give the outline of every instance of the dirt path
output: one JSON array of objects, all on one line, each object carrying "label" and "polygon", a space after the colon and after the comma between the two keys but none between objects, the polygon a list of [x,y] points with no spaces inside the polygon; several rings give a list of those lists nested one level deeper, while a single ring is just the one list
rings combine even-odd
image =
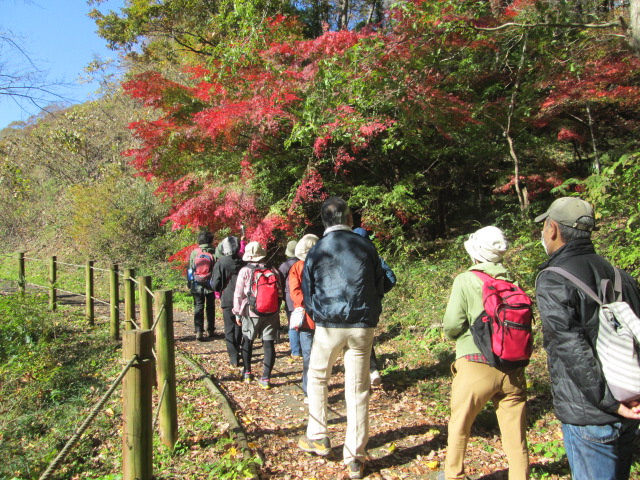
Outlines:
[{"label": "dirt path", "polygon": [[[246,430],[250,445],[264,460],[260,478],[269,479],[333,479],[348,478],[342,460],[342,446],[346,424],[343,391],[344,379],[342,365],[336,365],[329,389],[330,421],[334,451],[330,457],[323,458],[301,452],[297,446],[297,438],[305,432],[307,412],[300,383],[302,361],[290,358],[287,340],[276,345],[277,357],[272,380],[273,389],[266,391],[254,384],[246,384],[240,381],[238,371],[229,365],[223,337],[219,334],[207,342],[195,342],[191,316],[178,312],[174,317],[175,334],[178,347],[193,356],[216,380],[231,402],[238,418]],[[409,392],[396,389],[393,385],[384,384],[372,390],[370,415],[371,419],[371,437],[369,443],[368,478],[399,479],[433,479],[439,467],[437,461],[443,458],[443,448],[446,436],[444,425],[432,423],[427,412],[429,405],[416,406],[415,398]],[[262,350],[258,339],[254,356],[254,371],[261,371]],[[221,323],[220,314],[216,319],[218,330]]]}]

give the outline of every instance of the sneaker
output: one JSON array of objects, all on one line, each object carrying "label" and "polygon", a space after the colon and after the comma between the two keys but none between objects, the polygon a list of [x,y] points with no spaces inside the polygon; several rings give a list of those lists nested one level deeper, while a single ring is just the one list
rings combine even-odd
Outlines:
[{"label": "sneaker", "polygon": [[266,378],[261,378],[257,380],[257,384],[262,388],[266,390],[271,389],[270,379]]},{"label": "sneaker", "polygon": [[250,373],[244,373],[243,375],[243,379],[244,383],[250,383],[254,380],[254,376]]},{"label": "sneaker", "polygon": [[364,476],[364,472],[365,464],[358,460],[352,460],[348,465],[348,471],[350,479],[362,479]]},{"label": "sneaker", "polygon": [[371,386],[376,386],[376,387],[381,385],[382,381],[380,374],[377,370],[373,370],[370,374],[370,380]]},{"label": "sneaker", "polygon": [[298,445],[300,449],[306,452],[314,453],[321,456],[327,456],[331,452],[330,439],[326,437],[320,440],[310,440],[305,436],[301,436],[298,441]]}]

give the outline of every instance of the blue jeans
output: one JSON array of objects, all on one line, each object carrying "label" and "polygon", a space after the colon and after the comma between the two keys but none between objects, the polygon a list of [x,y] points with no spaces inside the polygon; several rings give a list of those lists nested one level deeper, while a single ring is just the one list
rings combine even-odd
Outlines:
[{"label": "blue jeans", "polygon": [[299,332],[295,329],[289,329],[289,338],[291,353],[291,355],[296,356],[302,356]]},{"label": "blue jeans", "polygon": [[306,397],[307,395],[307,386],[308,372],[313,341],[314,334],[314,330],[305,330],[301,331],[298,331],[302,354],[303,360],[302,388]]},{"label": "blue jeans", "polygon": [[634,438],[638,423],[631,421],[625,421],[612,424],[579,426],[568,424],[562,424],[565,448],[574,480],[628,480],[630,475],[631,457]]}]

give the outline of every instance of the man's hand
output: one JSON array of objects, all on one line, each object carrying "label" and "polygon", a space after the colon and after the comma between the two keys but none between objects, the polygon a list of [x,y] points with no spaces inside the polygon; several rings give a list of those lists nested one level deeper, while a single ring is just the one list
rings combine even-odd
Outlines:
[{"label": "man's hand", "polygon": [[242,326],[242,321],[240,316],[236,316],[236,323],[238,326]]},{"label": "man's hand", "polygon": [[634,401],[627,404],[620,403],[617,412],[621,416],[627,418],[636,420],[640,420],[640,402]]}]

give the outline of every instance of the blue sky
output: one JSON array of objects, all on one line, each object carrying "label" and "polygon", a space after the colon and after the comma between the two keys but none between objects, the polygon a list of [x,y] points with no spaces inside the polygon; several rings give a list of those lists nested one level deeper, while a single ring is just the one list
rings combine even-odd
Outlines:
[{"label": "blue sky", "polygon": [[[50,89],[72,103],[80,103],[87,100],[98,87],[97,83],[89,84],[80,84],[77,79],[84,74],[83,70],[97,55],[103,59],[117,59],[117,53],[107,49],[106,42],[95,33],[97,25],[86,15],[93,7],[87,5],[86,0],[0,0],[0,34],[10,36],[26,52],[33,63],[51,85]],[[30,102],[16,103],[16,100],[0,94],[0,130],[14,121],[26,121],[31,115],[39,113],[39,109]],[[32,66],[14,49],[8,48],[5,43],[0,49],[0,73],[33,70]],[[119,11],[125,0],[108,0],[100,5],[99,9],[104,12],[111,10]],[[59,100],[52,96],[51,102]]]}]

